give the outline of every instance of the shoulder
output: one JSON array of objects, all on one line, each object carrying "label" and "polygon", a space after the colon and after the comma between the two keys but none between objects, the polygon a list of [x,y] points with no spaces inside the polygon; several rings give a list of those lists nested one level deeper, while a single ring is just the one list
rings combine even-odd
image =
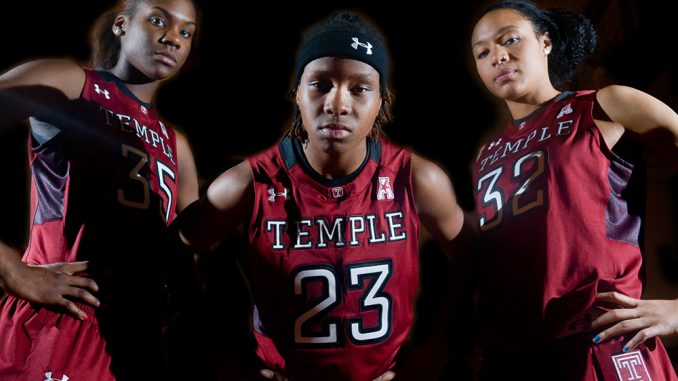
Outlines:
[{"label": "shoulder", "polygon": [[27,62],[17,66],[4,73],[0,77],[0,88],[6,88],[22,86],[46,86],[58,89],[62,92],[70,99],[75,99],[79,97],[85,82],[85,72],[83,68],[74,61],[66,59],[41,59]]},{"label": "shoulder", "polygon": [[216,179],[210,185],[207,191],[207,197],[218,209],[220,205],[229,205],[232,199],[241,199],[248,191],[252,186],[253,182],[249,162],[246,160],[231,168],[223,173]]},{"label": "shoulder", "polygon": [[432,161],[424,158],[416,153],[411,153],[412,167],[412,177],[415,187],[434,187],[442,185],[449,184],[449,178],[443,169],[438,165]]}]

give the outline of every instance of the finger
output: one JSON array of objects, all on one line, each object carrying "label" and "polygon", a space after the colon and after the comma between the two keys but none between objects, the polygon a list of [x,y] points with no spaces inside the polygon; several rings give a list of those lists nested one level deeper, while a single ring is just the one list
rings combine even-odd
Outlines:
[{"label": "finger", "polygon": [[70,296],[80,301],[96,307],[100,306],[100,301],[96,297],[86,290],[81,288],[75,287],[70,287],[64,291],[64,295]]},{"label": "finger", "polygon": [[265,378],[267,379],[271,379],[272,380],[275,376],[275,372],[269,369],[261,369],[260,371],[260,375]]},{"label": "finger", "polygon": [[388,371],[386,372],[375,379],[374,381],[390,381],[394,379],[396,374],[392,371]]},{"label": "finger", "polygon": [[88,316],[81,310],[76,306],[76,304],[64,298],[61,304],[72,316],[80,320],[84,320],[88,318]]},{"label": "finger", "polygon": [[602,293],[598,293],[596,296],[596,301],[603,302],[607,302],[619,304],[621,306],[627,308],[632,308],[637,307],[639,300],[638,300],[617,292],[606,292]]},{"label": "finger", "polygon": [[85,271],[88,267],[89,262],[87,261],[78,261],[80,262],[75,262],[65,263],[61,264],[60,267],[61,271],[69,275],[73,275],[73,274]]},{"label": "finger", "polygon": [[645,328],[644,320],[639,318],[640,319],[626,320],[620,322],[600,333],[592,339],[594,343],[601,343],[619,335],[644,328]]},{"label": "finger", "polygon": [[627,352],[635,348],[643,343],[648,340],[660,335],[660,330],[656,327],[649,327],[639,331],[632,339],[627,342],[623,349],[623,352]]},{"label": "finger", "polygon": [[77,287],[87,289],[94,292],[98,292],[99,288],[97,284],[93,279],[79,276],[70,276],[68,280],[68,285]]},{"label": "finger", "polygon": [[591,327],[594,329],[610,324],[621,321],[626,320],[634,319],[639,317],[637,309],[616,309],[608,311],[594,320],[591,324]]}]

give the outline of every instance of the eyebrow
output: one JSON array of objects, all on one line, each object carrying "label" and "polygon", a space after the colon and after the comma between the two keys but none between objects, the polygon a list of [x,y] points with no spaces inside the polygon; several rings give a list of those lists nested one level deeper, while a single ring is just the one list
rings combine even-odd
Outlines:
[{"label": "eyebrow", "polygon": [[[158,6],[153,6],[152,9],[158,10],[161,12],[168,18],[172,17],[173,18],[179,18],[175,15],[170,12],[166,9],[162,7]],[[190,25],[196,25],[196,22],[189,19],[184,18],[180,18],[182,21],[183,21]]]},{"label": "eyebrow", "polygon": [[[495,33],[495,35],[499,35],[505,32],[510,29],[518,28],[518,27],[513,25],[509,25],[501,28]],[[472,48],[474,48],[478,45],[482,44],[485,41],[481,39],[472,45]]]}]

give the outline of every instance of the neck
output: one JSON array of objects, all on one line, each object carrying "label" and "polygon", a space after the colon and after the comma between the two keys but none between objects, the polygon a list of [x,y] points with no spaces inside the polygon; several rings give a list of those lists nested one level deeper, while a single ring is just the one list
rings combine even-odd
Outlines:
[{"label": "neck", "polygon": [[345,151],[329,150],[309,142],[302,145],[307,159],[312,168],[319,174],[324,177],[330,179],[334,179],[348,176],[357,170],[363,162],[367,153],[367,144],[365,139],[352,149]]},{"label": "neck", "polygon": [[531,94],[529,94],[514,100],[506,100],[506,103],[514,120],[523,118],[529,115],[533,112],[541,107],[545,103],[557,96],[560,92],[551,86],[548,87]]},{"label": "neck", "polygon": [[125,83],[128,89],[140,100],[147,103],[151,103],[159,85],[159,81],[154,81],[149,78],[132,66],[126,65],[122,62],[124,60],[120,60],[109,72]]}]

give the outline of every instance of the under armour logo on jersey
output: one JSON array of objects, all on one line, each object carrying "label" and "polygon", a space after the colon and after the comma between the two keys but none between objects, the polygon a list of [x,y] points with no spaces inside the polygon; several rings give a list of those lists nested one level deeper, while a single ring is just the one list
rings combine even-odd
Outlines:
[{"label": "under armour logo on jersey", "polygon": [[500,143],[502,139],[500,138],[495,141],[490,143],[489,147],[488,145],[488,150],[490,150],[494,148],[495,147],[499,146]]},{"label": "under armour logo on jersey", "polygon": [[160,121],[159,120],[159,124],[161,128],[163,134],[168,140],[169,138],[168,133],[164,124]]},{"label": "under armour logo on jersey", "polygon": [[98,94],[103,94],[106,99],[110,100],[110,98],[108,90],[104,89],[102,90],[99,86],[98,84],[94,84],[95,89],[93,90]]},{"label": "under armour logo on jersey", "polygon": [[43,381],[68,381],[69,379],[69,377],[64,374],[62,377],[63,378],[53,378],[52,376],[52,372],[45,372],[45,380]]},{"label": "under armour logo on jersey", "polygon": [[557,116],[556,120],[564,116],[573,112],[571,105],[572,104],[568,104],[562,108]]},{"label": "under armour logo on jersey", "polygon": [[351,47],[355,49],[356,50],[358,50],[358,46],[364,47],[366,50],[366,54],[368,55],[372,55],[372,49],[373,45],[372,44],[368,42],[364,43],[360,42],[358,38],[356,37],[352,37],[353,43],[351,43]]},{"label": "under armour logo on jersey", "polygon": [[142,113],[146,115],[148,114],[148,110],[144,105],[140,105],[140,109]]},{"label": "under armour logo on jersey", "polygon": [[344,189],[341,187],[335,187],[331,189],[331,194],[333,198],[340,198],[344,196]]},{"label": "under armour logo on jersey", "polygon": [[284,200],[287,200],[288,196],[288,192],[287,188],[283,188],[283,192],[276,192],[274,188],[269,188],[268,191],[269,196],[268,199],[271,202],[275,201],[276,196],[277,197],[283,197]]},{"label": "under armour logo on jersey", "polygon": [[377,200],[382,200],[387,199],[391,200],[394,199],[394,194],[391,186],[389,177],[378,177],[378,181]]},{"label": "under armour logo on jersey", "polygon": [[633,352],[612,356],[619,380],[628,381],[650,381],[652,380],[646,367],[644,360],[640,351],[635,351]]}]

